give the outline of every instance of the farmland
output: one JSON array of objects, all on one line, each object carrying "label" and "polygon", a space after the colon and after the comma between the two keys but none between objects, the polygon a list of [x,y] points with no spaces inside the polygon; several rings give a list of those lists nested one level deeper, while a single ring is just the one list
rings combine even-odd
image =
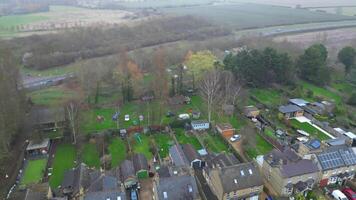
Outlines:
[{"label": "farmland", "polygon": [[[128,11],[116,10],[112,11],[106,10],[94,10],[82,8],[73,7],[65,6],[51,6],[49,12],[43,12],[30,14],[5,16],[0,18],[0,36],[12,37],[16,34],[23,32],[24,35],[28,35],[30,31],[31,32],[41,31],[45,33],[46,32],[42,30],[55,24],[71,24],[75,23],[79,26],[90,26],[96,23],[101,23],[102,25],[111,24],[116,24],[124,22],[130,21],[130,19],[125,19],[124,20],[125,16],[132,15],[132,13]],[[47,30],[48,32],[54,28],[51,28]]]},{"label": "farmland", "polygon": [[163,9],[162,11],[168,14],[183,15],[195,15],[206,19],[214,23],[227,26],[238,30],[245,29],[263,27],[293,24],[334,21],[349,20],[355,20],[355,17],[346,16],[324,13],[308,11],[309,10],[295,9],[275,6],[248,4],[233,4],[231,5],[198,6],[192,7],[180,7]]}]

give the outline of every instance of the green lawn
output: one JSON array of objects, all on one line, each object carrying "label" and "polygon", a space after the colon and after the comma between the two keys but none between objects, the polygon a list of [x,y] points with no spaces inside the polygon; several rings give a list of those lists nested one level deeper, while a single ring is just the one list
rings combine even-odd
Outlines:
[{"label": "green lawn", "polygon": [[61,87],[54,86],[56,87],[51,87],[44,89],[34,91],[28,94],[31,99],[35,104],[39,105],[50,106],[59,105],[63,103],[68,100],[78,98],[78,94],[74,91]]},{"label": "green lawn", "polygon": [[336,83],[332,83],[331,87],[332,85],[332,87],[340,92],[348,94],[351,94],[354,90],[355,92],[356,88],[351,85],[351,84],[344,82],[340,82]]},{"label": "green lawn", "polygon": [[156,133],[151,136],[154,138],[156,146],[159,152],[161,158],[166,158],[169,154],[169,149],[174,143],[173,139],[171,138],[169,134],[162,134]]},{"label": "green lawn", "polygon": [[100,157],[99,153],[95,144],[87,143],[89,144],[85,144],[82,150],[81,155],[82,160],[86,165],[90,167],[94,167],[98,169],[100,166]]},{"label": "green lawn", "polygon": [[308,83],[304,81],[301,83],[304,89],[308,89],[312,91],[313,91],[313,95],[316,96],[324,97],[326,101],[327,100],[332,100],[336,102],[334,103],[341,104],[342,102],[342,97],[337,94],[326,89],[321,87],[316,86],[312,84]]},{"label": "green lawn", "polygon": [[13,34],[17,32],[16,27],[22,25],[30,24],[31,23],[40,21],[48,19],[47,17],[43,16],[39,16],[31,14],[27,14],[25,15],[17,15],[1,16],[0,19],[0,35],[4,35],[5,36]]},{"label": "green lawn", "polygon": [[282,94],[279,91],[271,89],[251,89],[250,92],[250,94],[254,96],[261,102],[269,106],[278,105],[281,103]]},{"label": "green lawn", "polygon": [[290,122],[291,124],[294,128],[302,130],[310,134],[310,135],[315,137],[321,140],[324,140],[331,139],[321,131],[317,129],[308,123],[302,123],[295,119],[291,119]]},{"label": "green lawn", "polygon": [[201,136],[203,140],[204,144],[209,151],[212,152],[217,153],[224,152],[228,152],[229,150],[229,149],[228,145],[224,142],[222,137],[216,134],[212,134],[211,133],[202,135]]},{"label": "green lawn", "polygon": [[[133,102],[127,103],[120,107],[119,108],[120,113],[119,120],[119,128],[127,128],[134,125],[134,121],[136,121],[138,126],[140,124],[145,126],[148,124],[156,124],[156,125],[160,124],[159,109],[160,105],[155,100],[152,103],[146,104],[139,102]],[[83,118],[82,129],[85,133],[91,133],[100,131],[108,129],[117,129],[117,122],[112,120],[112,116],[114,115],[118,108],[111,107],[109,108],[95,108],[86,111],[82,113]],[[103,116],[104,119],[101,123],[96,120],[97,116]],[[127,113],[130,117],[130,121],[124,121],[124,117]],[[161,117],[164,118],[165,116],[166,109],[165,106],[162,110],[162,114]],[[144,119],[141,123],[139,120],[139,115],[143,115]]]},{"label": "green lawn", "polygon": [[112,168],[119,166],[122,161],[125,160],[126,156],[126,150],[127,152],[126,146],[124,141],[117,137],[111,139],[111,142],[108,147],[108,150],[112,158],[111,165]]},{"label": "green lawn", "polygon": [[187,135],[183,129],[179,128],[175,129],[174,128],[176,138],[180,144],[190,144],[197,150],[203,149],[202,148],[202,146],[197,138],[193,135]]},{"label": "green lawn", "polygon": [[50,186],[53,188],[57,188],[61,183],[62,182],[65,171],[74,167],[75,165],[76,155],[76,151],[74,146],[69,144],[62,144],[57,146],[57,150],[56,151],[55,156],[52,167],[53,171],[52,175],[49,180]]},{"label": "green lawn", "polygon": [[148,160],[150,160],[152,157],[152,153],[150,151],[150,144],[151,146],[150,138],[149,136],[142,134],[140,134],[141,141],[138,141],[133,135],[130,139],[131,145],[131,147],[134,153],[141,153],[145,155]]},{"label": "green lawn", "polygon": [[24,173],[24,175],[21,181],[21,185],[26,185],[40,182],[43,177],[47,163],[47,159],[39,159],[35,160],[29,160],[25,170]]},{"label": "green lawn", "polygon": [[256,134],[256,144],[253,148],[253,146],[249,146],[246,148],[245,149],[247,155],[251,158],[256,158],[256,156],[260,155],[264,155],[269,152],[273,149],[273,146],[269,143],[263,138],[260,135]]}]

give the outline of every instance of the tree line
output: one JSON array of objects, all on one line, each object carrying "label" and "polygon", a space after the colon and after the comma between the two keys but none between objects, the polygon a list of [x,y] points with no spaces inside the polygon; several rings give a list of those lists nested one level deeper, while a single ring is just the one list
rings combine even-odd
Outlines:
[{"label": "tree line", "polygon": [[[243,49],[235,54],[230,53],[224,58],[223,62],[226,70],[232,71],[236,77],[238,77],[252,87],[267,87],[274,83],[290,85],[295,83],[298,77],[299,78],[320,86],[324,86],[330,83],[331,79],[331,68],[327,63],[328,53],[327,48],[321,44],[315,44],[304,50],[304,53],[294,59],[287,53],[279,53],[276,49],[268,47],[262,50],[256,49]],[[345,67],[345,76],[351,75],[351,73],[355,68],[355,50],[351,47],[346,47],[341,49],[338,55],[338,59]]]}]

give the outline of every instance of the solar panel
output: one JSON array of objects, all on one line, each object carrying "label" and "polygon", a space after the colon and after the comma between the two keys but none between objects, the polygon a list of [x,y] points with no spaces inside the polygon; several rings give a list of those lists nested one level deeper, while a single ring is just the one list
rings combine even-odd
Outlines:
[{"label": "solar panel", "polygon": [[344,161],[346,165],[352,165],[356,164],[356,156],[352,150],[350,149],[340,149],[339,151],[341,155],[341,156]]},{"label": "solar panel", "polygon": [[[329,152],[323,153],[319,155],[318,156],[320,163],[323,169],[329,169],[339,167],[344,165],[343,157],[342,159],[340,155],[341,154],[343,154],[336,151],[332,151],[334,152]],[[355,156],[355,160],[356,162],[356,158]]]}]

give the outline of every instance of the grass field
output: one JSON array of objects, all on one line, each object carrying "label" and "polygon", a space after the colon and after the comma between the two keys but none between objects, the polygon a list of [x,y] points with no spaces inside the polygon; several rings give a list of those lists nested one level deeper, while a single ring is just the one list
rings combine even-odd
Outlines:
[{"label": "grass field", "polygon": [[252,146],[247,147],[246,149],[246,153],[251,159],[256,158],[256,156],[260,155],[264,155],[269,152],[273,149],[273,146],[260,136],[261,135],[256,134],[256,145],[252,147]]},{"label": "grass field", "polygon": [[176,128],[178,129],[174,129],[176,138],[180,144],[190,144],[197,150],[203,149],[202,148],[202,146],[197,138],[193,135],[189,135],[185,134],[184,130],[181,128]]},{"label": "grass field", "polygon": [[45,89],[34,91],[28,94],[34,104],[48,106],[60,105],[71,99],[73,99],[78,98],[78,94],[74,91],[60,86],[53,86],[55,87],[50,87]]},{"label": "grass field", "polygon": [[25,15],[18,15],[4,16],[0,17],[0,36],[3,35],[9,35],[17,32],[16,28],[17,26],[29,24],[35,22],[42,21],[48,19],[48,17],[39,15],[31,14],[27,14]]},{"label": "grass field", "polygon": [[251,89],[250,92],[250,94],[254,96],[261,102],[269,106],[278,105],[281,103],[282,94],[279,91],[270,89]]},{"label": "grass field", "polygon": [[255,28],[262,27],[282,25],[304,23],[345,20],[350,19],[356,19],[354,17],[338,15],[326,13],[309,11],[304,9],[295,9],[284,7],[266,5],[248,4],[233,4],[229,5],[210,5],[190,7],[178,7],[161,9],[162,11],[170,14],[187,15],[193,15],[204,18],[219,25],[225,25],[232,28],[239,29]]},{"label": "grass field", "polygon": [[150,151],[150,147],[151,141],[150,143],[151,138],[149,136],[142,134],[140,134],[141,142],[137,141],[136,138],[132,137],[130,138],[131,146],[132,149],[134,153],[141,153],[145,155],[148,161],[149,160],[152,158],[152,153]]},{"label": "grass field", "polygon": [[[133,102],[127,103],[120,107],[119,108],[120,113],[119,120],[119,128],[127,128],[131,126],[135,125],[135,121],[137,122],[136,126],[140,124],[143,125],[148,125],[148,112],[149,114],[149,120],[150,120],[149,124],[156,124],[156,125],[160,123],[159,114],[159,103],[154,101],[148,104],[149,105],[139,102]],[[117,122],[112,120],[112,116],[114,115],[118,108],[111,107],[109,108],[95,108],[86,111],[82,113],[83,118],[82,129],[85,133],[91,133],[100,131],[108,129],[117,129]],[[101,123],[96,120],[97,116],[102,116],[105,118]],[[130,121],[124,121],[124,117],[127,113],[130,117]],[[166,109],[163,107],[162,114],[162,118],[165,118]],[[144,119],[141,123],[139,120],[139,115],[143,115]]]},{"label": "grass field", "polygon": [[174,145],[174,141],[173,140],[170,136],[171,135],[165,134],[160,134],[156,133],[151,136],[153,137],[157,148],[159,152],[161,158],[166,158],[169,154],[169,148]]},{"label": "grass field", "polygon": [[76,151],[74,146],[69,144],[62,144],[58,146],[56,151],[55,156],[52,167],[53,169],[53,173],[49,180],[50,186],[53,188],[57,188],[61,183],[63,179],[65,171],[70,169],[74,167],[75,165],[76,155]]},{"label": "grass field", "polygon": [[81,154],[82,162],[84,162],[87,166],[92,167],[94,167],[98,169],[100,166],[100,157],[99,153],[95,144],[93,144],[87,143],[89,144],[85,144],[82,150]]},{"label": "grass field", "polygon": [[212,152],[217,153],[224,152],[228,152],[229,150],[229,149],[228,145],[224,142],[222,137],[218,135],[209,133],[210,134],[206,134],[202,135],[201,136],[203,140],[204,144],[209,151]]},{"label": "grass field", "polygon": [[315,96],[319,96],[325,98],[325,100],[331,100],[335,102],[337,105],[342,104],[342,97],[337,94],[326,89],[321,87],[316,86],[306,82],[303,82],[301,83],[304,89],[307,89],[313,91],[313,95]]},{"label": "grass field", "polygon": [[112,158],[111,164],[111,168],[115,168],[115,167],[119,166],[122,161],[125,160],[126,156],[126,150],[127,152],[126,146],[124,141],[117,137],[111,139],[111,142],[108,147],[108,150]]},{"label": "grass field", "polygon": [[24,173],[24,175],[21,181],[21,184],[26,185],[40,182],[43,177],[45,170],[47,162],[47,159],[38,159],[36,160],[29,160],[25,170]]},{"label": "grass field", "polygon": [[295,119],[291,119],[290,122],[293,127],[297,129],[300,129],[319,139],[322,140],[330,139],[329,137],[319,130],[314,127],[308,123],[302,123],[298,121]]}]

